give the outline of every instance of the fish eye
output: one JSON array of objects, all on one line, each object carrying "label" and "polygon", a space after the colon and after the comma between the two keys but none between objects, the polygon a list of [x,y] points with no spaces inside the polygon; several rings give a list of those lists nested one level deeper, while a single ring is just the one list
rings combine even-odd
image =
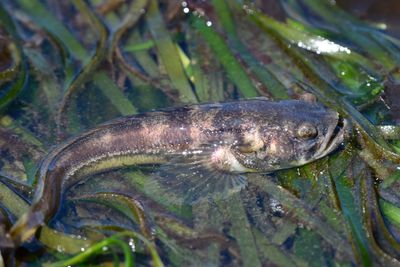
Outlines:
[{"label": "fish eye", "polygon": [[311,124],[309,123],[304,123],[300,125],[297,131],[297,137],[304,139],[309,139],[317,137],[318,133],[317,128]]}]

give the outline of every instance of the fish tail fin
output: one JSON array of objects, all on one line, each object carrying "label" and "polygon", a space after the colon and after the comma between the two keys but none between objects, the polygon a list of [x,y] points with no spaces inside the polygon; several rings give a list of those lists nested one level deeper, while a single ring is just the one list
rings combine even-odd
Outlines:
[{"label": "fish tail fin", "polygon": [[44,223],[44,216],[43,212],[31,210],[24,214],[23,214],[11,228],[9,234],[15,245],[17,248],[21,244],[31,239],[35,235],[37,231]]}]

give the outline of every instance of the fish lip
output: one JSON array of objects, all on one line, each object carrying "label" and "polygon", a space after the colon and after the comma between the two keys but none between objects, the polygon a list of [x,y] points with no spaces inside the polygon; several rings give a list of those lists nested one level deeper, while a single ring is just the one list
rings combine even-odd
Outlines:
[{"label": "fish lip", "polygon": [[327,134],[328,136],[317,152],[315,156],[317,158],[321,158],[327,155],[332,152],[344,141],[345,137],[349,135],[350,129],[350,125],[349,121],[338,114],[337,117],[337,124],[328,128],[328,132]]}]

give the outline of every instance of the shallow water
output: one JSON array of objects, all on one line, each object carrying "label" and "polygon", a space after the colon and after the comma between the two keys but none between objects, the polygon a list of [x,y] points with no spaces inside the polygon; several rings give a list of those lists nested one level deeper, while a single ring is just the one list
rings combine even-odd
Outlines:
[{"label": "shallow water", "polygon": [[[153,248],[163,264],[174,266],[308,266],[357,265],[396,266],[400,258],[399,134],[398,127],[399,42],[395,19],[397,4],[375,9],[379,1],[337,3],[353,14],[342,12],[338,6],[318,1],[155,1],[33,1],[5,1],[0,4],[1,66],[0,81],[0,175],[0,245],[4,262],[32,264],[57,263],[69,265],[119,263],[162,266],[148,248]],[[28,208],[35,185],[35,172],[46,153],[66,140],[108,120],[160,108],[262,96],[275,100],[300,97],[305,92],[313,93],[321,103],[339,112],[351,121],[354,127],[353,136],[335,153],[306,166],[269,174],[247,174],[248,186],[239,192],[216,196],[191,204],[182,203],[182,192],[174,192],[156,181],[161,166],[134,166],[87,177],[67,190],[63,198],[62,209],[32,242],[27,242],[14,251],[5,234],[18,217]],[[393,134],[382,132],[375,125],[394,125]],[[135,239],[135,232],[143,235],[146,241]],[[385,24],[388,32],[377,28]]]}]

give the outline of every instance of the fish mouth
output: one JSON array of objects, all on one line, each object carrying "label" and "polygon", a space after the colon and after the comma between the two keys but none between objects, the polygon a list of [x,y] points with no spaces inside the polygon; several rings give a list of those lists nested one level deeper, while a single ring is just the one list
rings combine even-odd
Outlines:
[{"label": "fish mouth", "polygon": [[338,114],[337,117],[337,124],[328,128],[327,137],[325,141],[323,142],[318,150],[315,155],[316,158],[321,158],[332,152],[342,144],[345,138],[349,133],[349,121]]}]

